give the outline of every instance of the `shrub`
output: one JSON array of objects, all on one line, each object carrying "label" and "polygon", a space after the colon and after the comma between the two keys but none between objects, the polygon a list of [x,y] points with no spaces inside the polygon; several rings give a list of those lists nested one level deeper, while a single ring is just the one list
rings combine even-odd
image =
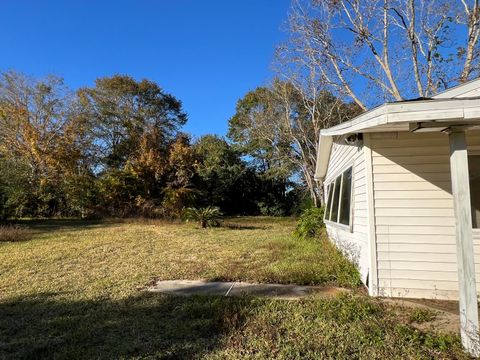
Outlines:
[{"label": "shrub", "polygon": [[188,221],[190,220],[197,221],[202,228],[215,227],[220,225],[219,219],[222,214],[219,208],[210,206],[205,208],[187,208],[184,213],[184,218]]},{"label": "shrub", "polygon": [[14,242],[28,240],[32,234],[30,230],[24,227],[16,225],[0,225],[0,242]]},{"label": "shrub", "polygon": [[300,217],[295,230],[295,235],[302,238],[314,237],[319,234],[320,230],[324,227],[323,217],[324,213],[324,208],[311,207],[303,211]]}]

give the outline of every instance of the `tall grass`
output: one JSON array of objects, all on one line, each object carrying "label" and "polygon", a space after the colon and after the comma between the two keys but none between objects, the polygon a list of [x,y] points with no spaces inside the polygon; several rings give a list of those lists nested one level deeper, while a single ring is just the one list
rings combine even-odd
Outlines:
[{"label": "tall grass", "polygon": [[18,225],[14,225],[8,224],[10,225],[0,225],[0,242],[13,242],[24,241],[30,239],[32,235],[32,231],[27,228]]}]

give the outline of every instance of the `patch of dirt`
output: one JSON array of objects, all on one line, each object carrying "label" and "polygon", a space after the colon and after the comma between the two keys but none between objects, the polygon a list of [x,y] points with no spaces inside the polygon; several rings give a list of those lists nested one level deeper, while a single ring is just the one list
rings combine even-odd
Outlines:
[{"label": "patch of dirt", "polygon": [[313,290],[313,294],[316,296],[323,297],[328,297],[326,298],[334,297],[342,293],[348,293],[353,291],[349,289],[332,286],[317,286],[315,287],[311,287],[315,290]]},{"label": "patch of dirt", "polygon": [[391,305],[409,308],[426,309],[435,312],[436,316],[433,320],[420,323],[412,322],[410,323],[421,331],[429,331],[450,332],[459,333],[460,329],[459,306],[458,301],[435,300],[425,299],[411,299],[389,298],[382,298],[381,301]]}]

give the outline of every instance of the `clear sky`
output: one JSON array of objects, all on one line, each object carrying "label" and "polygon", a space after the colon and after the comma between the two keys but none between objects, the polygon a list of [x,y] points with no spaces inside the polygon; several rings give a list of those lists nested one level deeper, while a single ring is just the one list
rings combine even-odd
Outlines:
[{"label": "clear sky", "polygon": [[0,71],[13,69],[38,77],[52,73],[62,76],[70,87],[75,89],[81,86],[93,85],[95,78],[119,73],[130,75],[138,79],[147,78],[155,81],[166,90],[182,100],[190,119],[184,130],[195,135],[210,133],[226,134],[228,118],[234,114],[236,101],[249,90],[265,83],[272,77],[271,64],[275,47],[286,35],[279,29],[286,21],[290,0],[59,0],[1,0],[0,5],[0,34],[2,41],[0,49]]}]

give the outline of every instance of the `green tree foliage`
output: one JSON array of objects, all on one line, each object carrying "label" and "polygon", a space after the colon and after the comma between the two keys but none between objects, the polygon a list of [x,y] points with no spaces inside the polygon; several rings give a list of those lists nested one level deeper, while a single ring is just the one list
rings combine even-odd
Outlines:
[{"label": "green tree foliage", "polygon": [[95,137],[100,163],[107,168],[122,169],[135,153],[143,140],[150,134],[148,144],[150,148],[158,151],[165,150],[166,146],[177,134],[180,127],[185,124],[187,117],[182,109],[181,102],[171,95],[162,90],[157,84],[148,80],[137,81],[128,76],[117,75],[112,77],[96,79],[95,87],[79,89],[78,95],[83,115],[87,118]]},{"label": "green tree foliage", "polygon": [[88,119],[96,147],[94,151],[99,179],[101,197],[103,201],[101,211],[112,216],[128,216],[133,215],[158,216],[167,214],[178,216],[189,193],[190,168],[194,168],[188,153],[189,146],[187,137],[179,134],[180,127],[185,124],[187,118],[182,109],[181,102],[161,89],[156,83],[147,80],[137,81],[130,77],[117,75],[112,77],[98,79],[93,88],[83,88],[78,91],[78,99],[83,117]]},{"label": "green tree foliage", "polygon": [[32,202],[31,186],[28,182],[29,174],[29,167],[23,162],[12,160],[8,160],[7,158],[0,156],[0,219],[12,216],[19,217],[30,214],[30,208],[34,206]]},{"label": "green tree foliage", "polygon": [[207,135],[200,138],[194,145],[194,150],[198,160],[196,164],[196,185],[199,190],[198,203],[204,206],[211,205],[218,206],[224,213],[231,214],[250,213],[256,211],[257,207],[253,201],[254,197],[253,194],[257,186],[256,175],[254,171],[246,166],[245,162],[240,158],[240,154],[236,151],[223,139],[214,135]]}]

